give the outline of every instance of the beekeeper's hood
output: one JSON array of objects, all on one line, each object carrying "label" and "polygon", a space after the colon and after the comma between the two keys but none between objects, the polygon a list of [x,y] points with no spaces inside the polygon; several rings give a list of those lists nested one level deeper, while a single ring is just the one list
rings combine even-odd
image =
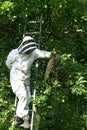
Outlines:
[{"label": "beekeeper's hood", "polygon": [[29,36],[25,36],[22,41],[22,42],[18,48],[19,53],[22,54],[29,54],[30,53],[37,48],[37,46],[33,38]]}]

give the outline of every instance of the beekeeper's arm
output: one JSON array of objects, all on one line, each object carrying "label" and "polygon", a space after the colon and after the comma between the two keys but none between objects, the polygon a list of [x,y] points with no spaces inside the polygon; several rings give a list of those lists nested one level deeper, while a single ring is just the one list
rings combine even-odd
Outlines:
[{"label": "beekeeper's arm", "polygon": [[35,48],[35,53],[36,59],[41,58],[50,58],[51,56],[51,52],[42,50],[36,49]]},{"label": "beekeeper's arm", "polygon": [[6,65],[10,70],[12,67],[13,62],[14,63],[16,55],[16,50],[12,50],[7,57],[6,61]]}]

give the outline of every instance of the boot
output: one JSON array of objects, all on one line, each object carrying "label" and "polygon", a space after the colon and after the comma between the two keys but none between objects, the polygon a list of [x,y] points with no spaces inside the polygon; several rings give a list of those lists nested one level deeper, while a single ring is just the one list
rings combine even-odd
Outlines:
[{"label": "boot", "polygon": [[14,126],[18,126],[22,124],[23,124],[24,120],[23,122],[22,118],[15,116],[13,121],[12,124]]},{"label": "boot", "polygon": [[24,120],[23,126],[26,130],[27,129],[30,127],[30,124],[28,120]]}]

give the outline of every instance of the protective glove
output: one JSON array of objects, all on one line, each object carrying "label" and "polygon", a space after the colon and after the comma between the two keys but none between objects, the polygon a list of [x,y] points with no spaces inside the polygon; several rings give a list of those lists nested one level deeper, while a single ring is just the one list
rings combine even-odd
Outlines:
[{"label": "protective glove", "polygon": [[51,53],[51,58],[57,57],[56,56],[57,54],[54,48]]}]

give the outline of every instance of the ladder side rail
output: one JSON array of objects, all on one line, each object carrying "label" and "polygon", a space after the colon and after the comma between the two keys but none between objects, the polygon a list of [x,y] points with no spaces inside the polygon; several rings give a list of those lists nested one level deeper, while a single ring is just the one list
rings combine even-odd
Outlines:
[{"label": "ladder side rail", "polygon": [[[32,112],[31,121],[31,125],[30,130],[33,130],[34,122],[34,115],[36,110],[35,109],[35,105],[37,104],[33,103],[32,108]],[[33,99],[35,102],[36,94],[36,89],[34,89],[33,95]]]}]

